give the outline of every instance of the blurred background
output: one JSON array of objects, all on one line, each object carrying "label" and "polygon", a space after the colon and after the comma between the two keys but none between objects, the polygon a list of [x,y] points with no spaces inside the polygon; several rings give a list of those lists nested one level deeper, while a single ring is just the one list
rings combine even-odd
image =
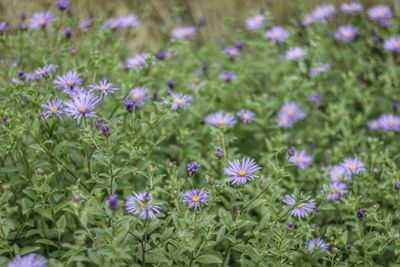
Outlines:
[{"label": "blurred background", "polygon": [[[141,21],[141,26],[136,29],[139,38],[135,38],[135,47],[157,48],[163,38],[168,38],[172,27],[179,25],[198,25],[201,20],[205,19],[206,23],[200,33],[203,40],[208,40],[225,32],[227,28],[239,30],[243,27],[245,18],[256,13],[266,11],[274,16],[274,24],[288,24],[300,19],[301,11],[313,9],[317,4],[334,4],[338,7],[343,2],[350,2],[343,0],[69,0],[70,8],[69,15],[83,19],[93,16],[97,19],[104,20],[108,17],[128,14],[132,12],[138,16]],[[20,19],[21,12],[26,11],[29,17],[34,12],[51,9],[56,17],[60,16],[55,7],[56,0],[0,0],[0,21],[6,21],[15,26]],[[400,0],[357,0],[366,6],[383,3],[392,5],[399,4]]]}]

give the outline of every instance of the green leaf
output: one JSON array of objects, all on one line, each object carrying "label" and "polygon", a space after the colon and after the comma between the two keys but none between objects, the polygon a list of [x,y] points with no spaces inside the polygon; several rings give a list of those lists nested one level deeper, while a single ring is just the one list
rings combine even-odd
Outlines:
[{"label": "green leaf", "polygon": [[62,233],[63,233],[65,229],[66,223],[66,219],[64,215],[62,215],[57,222],[57,227],[61,234]]},{"label": "green leaf", "polygon": [[214,255],[209,254],[207,255],[202,255],[196,258],[195,262],[198,262],[206,264],[221,264],[222,262],[222,260],[218,257]]}]

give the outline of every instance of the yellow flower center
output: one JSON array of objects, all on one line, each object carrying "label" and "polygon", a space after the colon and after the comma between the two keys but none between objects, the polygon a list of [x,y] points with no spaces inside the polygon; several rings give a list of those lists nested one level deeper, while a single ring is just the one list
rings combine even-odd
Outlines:
[{"label": "yellow flower center", "polygon": [[175,103],[178,104],[178,105],[183,103],[183,99],[178,98],[178,99],[175,100]]},{"label": "yellow flower center", "polygon": [[68,86],[72,85],[73,83],[73,81],[71,80],[67,80],[66,83]]},{"label": "yellow flower center", "polygon": [[245,119],[249,119],[250,115],[246,113],[244,114],[243,115],[244,120]]},{"label": "yellow flower center", "polygon": [[393,127],[395,123],[394,122],[393,120],[389,120],[388,123],[389,126],[392,127]]},{"label": "yellow flower center", "polygon": [[393,48],[400,49],[400,42],[396,43],[393,45],[395,47]]},{"label": "yellow flower center", "polygon": [[39,25],[43,25],[47,22],[43,19],[40,19],[38,22]]},{"label": "yellow flower center", "polygon": [[349,31],[344,31],[343,34],[346,38],[350,38],[352,35],[353,34]]},{"label": "yellow flower center", "polygon": [[294,115],[294,111],[292,110],[288,110],[287,113],[288,116],[293,116]]},{"label": "yellow flower center", "polygon": [[272,35],[273,38],[277,38],[281,37],[281,33],[279,32],[274,32]]},{"label": "yellow flower center", "polygon": [[217,120],[216,125],[219,126],[223,126],[225,123],[225,121],[223,120]]},{"label": "yellow flower center", "polygon": [[79,106],[78,109],[78,111],[82,113],[86,111],[86,110],[85,106]]},{"label": "yellow flower center", "polygon": [[298,156],[296,159],[296,162],[301,163],[305,160],[304,159],[302,156]]},{"label": "yellow flower center", "polygon": [[289,120],[285,117],[284,116],[281,120],[281,123],[286,124],[288,121]]},{"label": "yellow flower center", "polygon": [[139,99],[139,95],[137,94],[133,94],[132,99],[134,100],[132,101],[137,101]]},{"label": "yellow flower center", "polygon": [[337,193],[338,191],[338,189],[336,188],[332,188],[331,191],[331,193]]},{"label": "yellow flower center", "polygon": [[246,171],[242,169],[240,171],[239,169],[238,175],[242,177],[246,175]]},{"label": "yellow flower center", "polygon": [[107,87],[103,85],[98,88],[102,91],[103,91],[107,90]]},{"label": "yellow flower center", "polygon": [[301,208],[305,205],[302,203],[301,203],[297,205],[297,208]]},{"label": "yellow flower center", "polygon": [[192,201],[195,202],[199,202],[200,198],[199,196],[195,195],[196,196],[192,196]]},{"label": "yellow flower center", "polygon": [[378,122],[374,122],[372,125],[372,128],[378,128],[379,125]]},{"label": "yellow flower center", "polygon": [[349,170],[354,171],[356,169],[356,165],[354,164],[350,164],[352,165],[349,165],[348,169],[349,167]]},{"label": "yellow flower center", "polygon": [[56,111],[57,113],[58,109],[56,106],[52,106],[54,107],[51,107],[51,112],[55,113]]}]

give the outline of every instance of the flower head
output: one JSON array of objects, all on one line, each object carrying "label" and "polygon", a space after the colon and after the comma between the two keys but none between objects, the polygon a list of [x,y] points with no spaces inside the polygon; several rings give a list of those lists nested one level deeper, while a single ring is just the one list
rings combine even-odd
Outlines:
[{"label": "flower head", "polygon": [[147,101],[148,97],[147,98],[148,89],[145,87],[134,87],[130,92],[130,93],[127,100],[126,101],[133,104],[136,107],[140,107],[144,105],[145,101]]},{"label": "flower head", "polygon": [[285,41],[289,36],[289,31],[285,28],[281,26],[275,26],[273,27],[265,33],[265,37],[268,39],[269,39],[274,42],[281,43]]},{"label": "flower head", "polygon": [[147,220],[149,218],[153,220],[156,218],[155,214],[159,214],[161,209],[159,205],[153,204],[153,199],[151,193],[148,192],[140,193],[133,192],[131,196],[129,196],[126,202],[126,209],[128,213],[131,213],[137,216],[140,216],[143,220]]},{"label": "flower head", "polygon": [[129,69],[137,67],[137,68],[142,69],[147,66],[147,60],[150,55],[148,53],[144,52],[145,53],[140,53],[133,56],[127,59],[126,63],[126,67]]},{"label": "flower head", "polygon": [[91,90],[99,92],[103,96],[109,94],[107,93],[112,93],[117,89],[114,84],[110,83],[108,79],[106,78],[104,78],[100,80],[99,84],[94,84],[90,85]]},{"label": "flower head", "polygon": [[88,17],[90,18],[80,20],[79,27],[80,29],[85,30],[89,29],[92,25],[93,23],[93,19],[92,17]]},{"label": "flower head", "polygon": [[347,189],[347,185],[344,183],[335,182],[331,183],[328,189],[327,201],[336,201],[340,199],[343,195],[347,194],[348,190]]},{"label": "flower head", "polygon": [[348,25],[340,26],[336,32],[335,34],[335,38],[338,40],[344,41],[345,42],[349,42],[353,41],[356,36],[358,32],[357,28],[349,24]]},{"label": "flower head", "polygon": [[218,159],[220,159],[224,156],[224,152],[222,148],[221,147],[217,147],[216,150],[216,155]]},{"label": "flower head", "polygon": [[192,161],[187,164],[187,169],[189,173],[190,177],[191,176],[196,173],[197,173],[201,165],[197,162],[196,161]]},{"label": "flower head", "polygon": [[63,101],[60,100],[56,98],[55,98],[51,100],[46,104],[42,104],[41,107],[47,110],[42,113],[43,116],[48,117],[53,115],[58,117],[59,118],[60,118],[62,113],[63,113],[63,108],[64,104]]},{"label": "flower head", "polygon": [[246,21],[246,28],[251,31],[258,30],[263,28],[266,22],[266,19],[264,15],[258,14],[247,18]]},{"label": "flower head", "polygon": [[348,176],[350,177],[354,174],[357,174],[366,170],[365,169],[363,162],[358,158],[351,157],[353,158],[348,158],[344,159],[341,163],[341,165],[345,170]]},{"label": "flower head", "polygon": [[296,61],[301,61],[305,58],[306,54],[306,53],[302,48],[298,47],[291,47],[293,48],[289,48],[289,49],[286,53],[286,59]]},{"label": "flower head", "polygon": [[64,91],[68,93],[69,92],[73,91],[76,87],[83,83],[83,81],[79,74],[75,71],[70,71],[65,74],[61,76],[57,76],[55,80],[54,79],[54,84],[57,89],[64,89]]},{"label": "flower head", "polygon": [[398,36],[393,36],[388,39],[385,40],[383,46],[385,50],[400,53],[400,35],[396,35]]},{"label": "flower head", "polygon": [[324,73],[330,70],[330,65],[326,63],[321,62],[317,62],[315,66],[311,68],[310,73],[310,74],[314,76],[315,75],[319,74]]},{"label": "flower head", "polygon": [[294,149],[294,155],[291,157],[288,156],[288,161],[295,164],[298,167],[302,169],[305,169],[309,167],[313,161],[313,157],[309,156],[306,152],[305,150],[297,151],[299,150]]},{"label": "flower head", "polygon": [[258,177],[254,175],[254,171],[255,172],[262,169],[261,168],[253,159],[247,158],[243,158],[242,161],[236,159],[232,161],[228,161],[228,166],[224,168],[224,172],[228,177],[227,181],[234,185],[241,185],[246,183]]},{"label": "flower head", "polygon": [[52,13],[49,11],[45,11],[47,12],[40,12],[34,13],[32,17],[29,22],[29,27],[32,29],[38,29],[43,28],[50,24],[54,21],[54,17]]},{"label": "flower head", "polygon": [[368,124],[369,129],[374,130],[378,130],[380,127],[380,123],[379,119],[373,119],[369,121]]},{"label": "flower head", "polygon": [[235,72],[231,71],[222,71],[219,76],[220,79],[224,81],[231,82],[229,81],[237,80],[237,74]]},{"label": "flower head", "polygon": [[48,76],[51,73],[55,72],[58,66],[54,64],[49,64],[42,67],[37,68],[34,72],[37,79],[38,78],[44,78]]},{"label": "flower head", "polygon": [[5,32],[8,28],[8,23],[4,21],[0,21],[0,33],[1,33]]},{"label": "flower head", "polygon": [[90,92],[88,92],[81,94],[80,97],[76,96],[71,99],[73,100],[66,101],[65,104],[66,108],[65,109],[65,113],[70,116],[74,116],[75,120],[76,118],[78,123],[79,124],[82,117],[91,117],[95,116],[93,109],[100,103],[101,99],[100,97],[94,95]]},{"label": "flower head", "polygon": [[114,30],[119,28],[120,29],[129,29],[135,27],[140,24],[140,22],[138,18],[133,14],[129,14],[125,16],[114,17],[116,18],[110,18],[105,21],[102,26],[101,29],[109,29]]},{"label": "flower head", "polygon": [[171,93],[173,100],[171,108],[171,110],[175,110],[181,107],[181,108],[185,109],[189,104],[189,102],[194,98],[190,95],[186,95],[182,93]]},{"label": "flower head", "polygon": [[56,6],[59,10],[63,10],[62,11],[67,9],[69,6],[68,0],[59,0],[56,2]]},{"label": "flower head", "polygon": [[335,14],[336,10],[335,6],[331,5],[320,5],[315,8],[312,13],[312,17],[314,22],[325,22],[331,17]]},{"label": "flower head", "polygon": [[229,57],[231,58],[235,58],[239,56],[240,54],[240,49],[235,46],[231,46],[224,49],[224,54],[225,54]]},{"label": "flower head", "polygon": [[201,202],[202,203],[206,205],[208,204],[207,200],[208,196],[207,192],[205,188],[200,189],[202,190],[195,189],[188,191],[184,193],[184,199],[186,202],[188,206],[188,208],[191,208],[200,209]]},{"label": "flower head", "polygon": [[232,125],[236,124],[236,120],[234,116],[230,113],[221,112],[217,112],[208,115],[204,118],[204,122],[211,125],[218,127],[225,127],[223,126],[229,127],[234,126]]},{"label": "flower head", "polygon": [[316,206],[315,201],[309,196],[306,197],[301,199],[296,199],[295,195],[285,195],[283,199],[283,201],[287,206],[292,207],[292,209],[290,213],[293,217],[302,218],[311,213],[315,210]]},{"label": "flower head", "polygon": [[174,28],[171,34],[171,37],[175,39],[179,39],[190,38],[196,35],[196,28],[197,27],[189,25],[191,26],[182,26]]},{"label": "flower head", "polygon": [[294,122],[305,118],[306,114],[302,108],[301,108],[296,104],[292,102],[286,102],[279,111],[278,113],[277,120],[276,120],[279,127],[285,128],[289,128],[293,126]]},{"label": "flower head", "polygon": [[383,5],[375,5],[368,9],[368,15],[370,19],[375,21],[384,22],[392,18],[393,15],[391,10],[389,6]]},{"label": "flower head", "polygon": [[350,2],[348,3],[343,3],[340,5],[340,9],[345,13],[347,14],[354,15],[357,13],[362,11],[363,9],[363,5],[357,2]]},{"label": "flower head", "polygon": [[46,267],[47,265],[47,260],[43,256],[33,253],[32,253],[22,256],[17,256],[12,260],[8,263],[8,267]]},{"label": "flower head", "polygon": [[341,165],[335,165],[330,169],[329,176],[332,183],[346,181],[344,180],[348,180],[352,177],[350,176],[348,176],[346,171],[344,167]]},{"label": "flower head", "polygon": [[307,100],[311,103],[318,105],[321,104],[322,100],[322,96],[318,93],[316,92],[312,92],[308,94],[308,98]]},{"label": "flower head", "polygon": [[307,250],[310,252],[314,252],[316,251],[324,253],[328,250],[328,246],[326,242],[324,241],[319,237],[318,237],[309,241],[306,245]]},{"label": "flower head", "polygon": [[363,218],[365,214],[365,210],[362,208],[358,208],[356,214],[357,212],[357,217],[361,219],[362,218]]},{"label": "flower head", "polygon": [[252,110],[245,109],[241,109],[238,113],[237,111],[237,117],[238,115],[240,119],[245,123],[249,123],[253,121],[254,119],[254,112],[250,111]]},{"label": "flower head", "polygon": [[107,203],[110,209],[115,210],[118,208],[118,195],[114,194],[111,195],[110,194],[107,200]]},{"label": "flower head", "polygon": [[393,114],[386,114],[382,115],[378,118],[379,122],[379,127],[385,131],[387,132],[390,131],[400,131],[400,117],[396,116]]}]

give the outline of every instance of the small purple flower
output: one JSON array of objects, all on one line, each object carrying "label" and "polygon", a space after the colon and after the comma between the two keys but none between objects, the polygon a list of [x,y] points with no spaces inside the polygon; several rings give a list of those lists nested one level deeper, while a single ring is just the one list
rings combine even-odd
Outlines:
[{"label": "small purple flower", "polygon": [[93,22],[93,18],[89,17],[90,18],[80,20],[79,28],[83,30],[87,30],[88,29],[92,26]]},{"label": "small purple flower", "polygon": [[383,115],[382,115],[378,118],[379,122],[379,127],[383,129],[383,130],[387,132],[392,131],[400,131],[400,117],[396,116],[393,114],[385,114]]},{"label": "small purple flower", "polygon": [[239,49],[239,50],[243,49],[245,45],[243,41],[239,40],[238,39],[235,43],[235,47]]},{"label": "small purple flower", "polygon": [[56,3],[56,7],[60,10],[62,11],[67,9],[69,6],[68,0],[58,0]]},{"label": "small purple flower", "polygon": [[346,42],[352,42],[356,36],[358,32],[357,28],[349,24],[348,25],[340,26],[336,32],[335,34],[335,38],[338,40],[340,40]]},{"label": "small purple flower", "polygon": [[224,81],[231,82],[229,81],[237,80],[237,74],[235,72],[231,71],[222,71],[219,76],[220,79]]},{"label": "small purple flower", "polygon": [[388,39],[385,40],[383,46],[384,49],[388,51],[392,51],[395,52],[400,53],[400,35],[396,35],[398,36],[393,36]]},{"label": "small purple flower", "polygon": [[397,181],[395,184],[395,188],[396,190],[400,190],[400,181]]},{"label": "small purple flower", "polygon": [[245,109],[241,109],[238,113],[237,111],[237,117],[238,115],[240,119],[245,123],[249,123],[253,121],[254,119],[254,112],[250,111],[252,110]]},{"label": "small purple flower", "polygon": [[0,21],[0,33],[1,33],[5,32],[8,28],[8,23],[3,21]]},{"label": "small purple flower", "polygon": [[378,130],[380,128],[380,124],[379,119],[373,119],[368,122],[368,126],[370,130]]},{"label": "small purple flower", "polygon": [[326,63],[321,62],[317,62],[315,66],[311,68],[310,73],[310,74],[314,76],[315,75],[319,74],[324,73],[330,70],[330,65]]},{"label": "small purple flower", "polygon": [[274,42],[281,43],[285,41],[289,36],[290,35],[288,30],[285,28],[281,26],[275,26],[273,27],[265,33],[265,37],[268,39],[269,39]]},{"label": "small purple flower", "polygon": [[363,218],[365,214],[365,212],[363,208],[358,208],[357,211],[357,217],[359,218]]},{"label": "small purple flower", "polygon": [[113,194],[109,196],[107,200],[108,207],[112,210],[116,210],[118,207],[118,195],[114,194]]},{"label": "small purple flower", "polygon": [[82,117],[91,117],[95,116],[93,109],[100,103],[101,99],[100,97],[96,96],[89,92],[90,93],[84,93],[78,97],[77,96],[73,97],[73,99],[65,102],[65,113],[70,116],[74,116],[75,119],[77,119],[77,123],[79,124]]},{"label": "small purple flower", "polygon": [[296,61],[301,61],[305,58],[306,54],[306,53],[302,48],[298,47],[292,47],[294,48],[289,48],[287,52],[286,53],[286,59]]},{"label": "small purple flower", "polygon": [[51,73],[55,72],[58,67],[57,65],[53,64],[49,64],[42,67],[37,68],[34,72],[36,77],[39,78],[44,78],[48,76]]},{"label": "small purple flower", "polygon": [[127,14],[129,15],[112,18],[107,19],[103,24],[100,29],[109,29],[114,30],[119,28],[122,29],[129,29],[135,27],[140,24],[140,22],[138,18],[133,14]]},{"label": "small purple flower", "polygon": [[319,6],[318,6],[313,10],[312,15],[311,15],[315,23],[316,22],[325,22],[331,17],[335,14],[336,10],[335,6],[331,5],[321,5]]},{"label": "small purple flower", "polygon": [[194,161],[187,163],[187,169],[189,173],[190,177],[191,176],[199,171],[200,166],[201,166],[198,162]]},{"label": "small purple flower", "polygon": [[392,18],[393,15],[391,10],[389,6],[383,5],[375,5],[368,9],[368,15],[370,19],[375,21],[384,22]]},{"label": "small purple flower", "polygon": [[90,85],[91,90],[99,92],[103,97],[109,93],[114,93],[117,88],[116,88],[114,84],[110,83],[108,79],[106,78],[104,78],[100,80],[99,84],[94,84]]},{"label": "small purple flower", "polygon": [[101,127],[103,122],[100,118],[96,118],[95,123],[96,128],[100,128]]},{"label": "small purple flower", "polygon": [[60,89],[65,89],[63,90],[67,93],[74,90],[77,86],[83,83],[83,81],[79,74],[75,71],[70,71],[65,74],[66,75],[61,76],[57,76],[55,80],[54,81],[55,88]]},{"label": "small purple flower", "polygon": [[137,67],[140,69],[142,69],[147,66],[147,60],[150,55],[147,53],[139,53],[127,59],[126,63],[126,67],[129,69]]},{"label": "small purple flower", "polygon": [[341,163],[341,165],[345,170],[347,174],[347,175],[351,177],[353,174],[357,174],[366,170],[365,169],[363,162],[358,158],[354,158],[354,157],[352,158],[345,158]]},{"label": "small purple flower", "polygon": [[199,191],[198,189],[194,189],[190,191],[185,192],[184,195],[184,199],[186,202],[188,206],[188,208],[193,208],[193,207],[198,210],[200,209],[201,202],[202,203],[206,205],[208,204],[207,200],[208,196],[207,192],[205,188],[203,188]]},{"label": "small purple flower", "polygon": [[348,176],[346,171],[344,167],[341,165],[334,165],[331,169],[329,173],[329,176],[332,183],[346,181],[344,180],[348,180],[352,177],[350,176]]},{"label": "small purple flower", "polygon": [[40,255],[33,253],[32,253],[22,256],[17,256],[12,260],[8,263],[8,267],[45,267],[47,266],[47,262],[46,258]]},{"label": "small purple flower", "polygon": [[298,167],[302,169],[306,169],[307,168],[311,165],[313,161],[313,157],[308,155],[305,150],[297,151],[299,150],[294,149],[294,155],[291,157],[288,156],[288,161],[295,164]]},{"label": "small purple flower", "polygon": [[[28,28],[27,27],[24,22],[20,22],[22,21],[18,22],[18,29],[22,30],[20,31],[24,31]],[[0,31],[1,33],[1,28]]]},{"label": "small purple flower", "polygon": [[111,134],[110,133],[109,125],[106,123],[105,122],[102,126],[102,134],[107,137]]},{"label": "small purple flower", "polygon": [[32,29],[38,29],[43,28],[50,24],[54,21],[54,17],[52,13],[49,11],[45,11],[47,12],[40,12],[34,13],[31,19],[30,18],[29,27]]},{"label": "small purple flower", "polygon": [[310,92],[308,96],[308,100],[309,102],[317,105],[321,104],[322,101],[322,97],[319,93],[315,92]]},{"label": "small purple flower", "polygon": [[342,3],[340,7],[340,8],[343,12],[347,14],[354,15],[357,13],[362,11],[363,9],[363,5],[357,2],[350,2],[348,3]]},{"label": "small purple flower", "polygon": [[148,89],[145,87],[134,87],[130,92],[129,96],[128,97],[127,102],[131,102],[133,103],[135,107],[140,107],[144,105],[145,101],[147,101],[148,97],[147,98]]},{"label": "small purple flower", "polygon": [[167,58],[170,54],[170,52],[166,49],[162,49],[156,54],[156,58],[160,60],[163,60]]},{"label": "small purple flower", "polygon": [[278,112],[277,121],[278,126],[284,128],[289,128],[293,126],[294,122],[305,118],[306,114],[302,108],[301,108],[296,104],[292,102],[286,102]]},{"label": "small purple flower", "polygon": [[239,56],[240,54],[240,49],[235,46],[231,46],[224,49],[224,55],[225,53],[228,57],[232,58],[235,58]]},{"label": "small purple flower", "polygon": [[171,108],[171,110],[175,110],[181,107],[181,108],[185,109],[189,104],[189,102],[194,98],[190,95],[186,95],[181,93],[171,93],[173,100]]},{"label": "small purple flower", "polygon": [[292,209],[290,213],[293,217],[302,218],[303,218],[307,215],[312,213],[316,207],[315,201],[309,196],[306,197],[300,200],[296,201],[295,196],[296,195],[285,195],[283,199],[283,201],[287,206],[292,207]]},{"label": "small purple flower", "polygon": [[157,218],[156,217],[155,214],[159,214],[161,209],[160,206],[152,203],[153,201],[151,193],[146,192],[142,193],[137,193],[133,192],[131,196],[129,196],[126,202],[126,209],[128,213],[131,213],[137,216],[140,216],[143,220],[147,220],[149,218],[153,220]]},{"label": "small purple flower", "polygon": [[309,241],[306,245],[307,250],[311,253],[312,252],[318,251],[319,252],[324,253],[328,250],[328,246],[326,242],[324,241],[319,237],[318,237]]},{"label": "small purple flower", "polygon": [[336,201],[340,199],[343,195],[347,194],[348,190],[347,191],[347,186],[345,183],[333,182],[334,183],[330,184],[327,197],[327,201]]},{"label": "small purple flower", "polygon": [[67,38],[71,38],[72,34],[72,28],[68,27],[64,29],[64,36]]},{"label": "small purple flower", "polygon": [[63,112],[63,108],[64,104],[63,101],[60,100],[56,98],[55,98],[51,100],[46,104],[42,104],[41,107],[47,110],[41,114],[46,117],[46,118],[52,116],[50,115],[54,115],[58,117],[60,119]]},{"label": "small purple flower", "polygon": [[265,16],[261,14],[258,14],[247,18],[246,21],[246,28],[251,31],[253,31],[261,29],[265,26],[266,20]]},{"label": "small purple flower", "polygon": [[232,161],[228,161],[228,167],[224,167],[224,174],[228,176],[227,181],[234,185],[241,185],[246,183],[258,177],[252,173],[259,171],[261,168],[254,160],[254,159],[247,158],[243,158],[241,162],[239,161],[241,160],[236,159]]},{"label": "small purple flower", "polygon": [[218,112],[207,115],[204,119],[204,122],[211,125],[218,127],[225,127],[223,126],[229,127],[234,126],[232,125],[236,124],[236,120],[234,116],[232,114],[228,113],[221,112]]},{"label": "small purple flower", "polygon": [[194,36],[195,36],[197,31],[195,26],[191,26],[191,25],[189,26],[182,26],[174,28],[171,34],[171,37],[174,39],[181,39],[190,38]]},{"label": "small purple flower", "polygon": [[217,147],[216,151],[216,155],[218,159],[219,159],[223,158],[224,154],[224,152],[222,148],[221,147]]}]

